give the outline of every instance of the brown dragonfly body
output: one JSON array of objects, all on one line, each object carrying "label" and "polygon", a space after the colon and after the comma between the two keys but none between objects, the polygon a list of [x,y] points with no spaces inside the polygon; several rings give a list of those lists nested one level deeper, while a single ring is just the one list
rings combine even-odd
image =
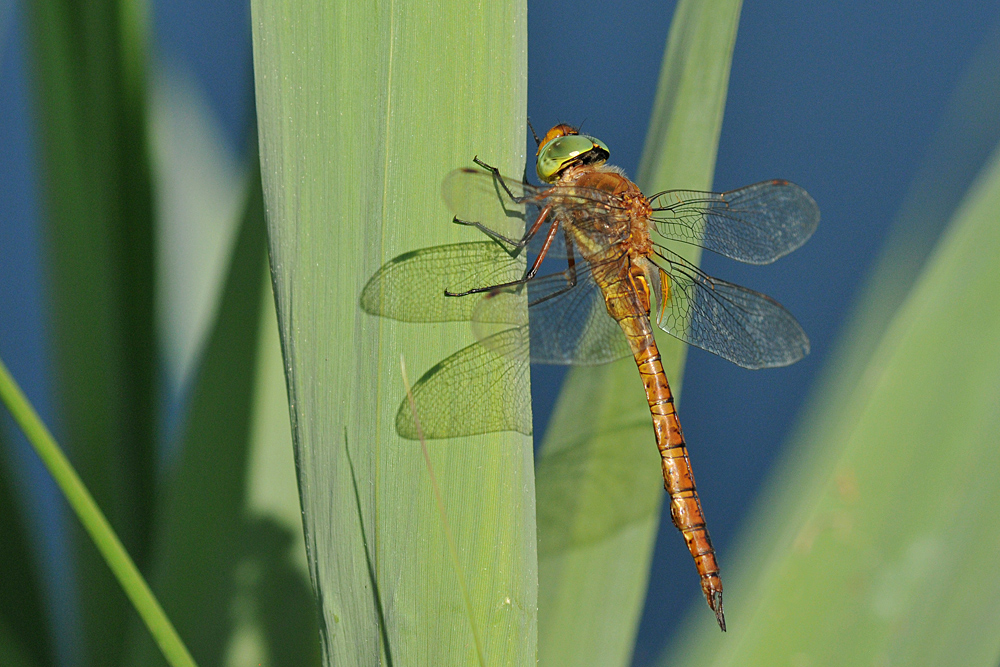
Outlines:
[{"label": "brown dragonfly body", "polygon": [[[648,197],[618,169],[605,164],[610,152],[604,144],[566,125],[556,125],[539,143],[536,171],[545,185],[538,187],[503,177],[496,169],[476,159],[481,169],[457,169],[444,180],[444,196],[458,223],[479,229],[488,239],[416,250],[389,261],[370,280],[361,295],[361,308],[370,313],[410,322],[472,321],[478,340],[430,369],[412,388],[424,436],[442,438],[504,430],[531,433],[530,408],[523,393],[506,389],[528,373],[529,362],[557,364],[601,364],[632,355],[644,385],[674,524],[681,532],[700,574],[702,591],[725,631],[721,577],[696,488],[685,441],[653,332],[653,324],[672,335],[747,368],[784,367],[808,353],[808,340],[793,316],[769,297],[704,274],[659,239],[695,245],[746,263],[766,264],[802,245],[818,225],[819,210],[804,189],[782,180],[767,181],[725,193],[670,190]],[[396,430],[405,438],[417,438],[413,415],[405,400],[397,415]],[[565,270],[539,275],[545,259],[565,260]],[[475,400],[487,391],[493,398],[486,407]]]},{"label": "brown dragonfly body", "polygon": [[609,224],[621,226],[621,230],[602,230],[604,236],[623,238],[622,242],[606,248],[590,242],[589,236],[570,220],[556,220],[567,228],[581,254],[594,268],[594,277],[603,294],[608,314],[619,324],[626,338],[643,382],[653,423],[656,442],[660,454],[664,486],[670,497],[670,512],[674,525],[682,534],[699,572],[703,592],[709,605],[716,614],[720,627],[725,630],[721,580],[718,565],[698,495],[684,437],[674,404],[674,400],[655,339],[650,319],[651,301],[649,272],[657,269],[648,259],[653,247],[649,232],[650,205],[637,186],[614,168],[603,166],[576,166],[566,170],[557,182],[559,186],[591,189],[609,194],[619,205],[613,214],[605,217]]}]

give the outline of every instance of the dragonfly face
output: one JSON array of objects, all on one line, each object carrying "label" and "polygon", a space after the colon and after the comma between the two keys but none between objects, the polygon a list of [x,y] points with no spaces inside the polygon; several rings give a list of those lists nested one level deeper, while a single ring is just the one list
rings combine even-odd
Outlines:
[{"label": "dragonfly face", "polygon": [[[770,297],[707,275],[671,248],[669,241],[695,245],[745,263],[767,264],[800,246],[816,229],[820,212],[804,189],[783,180],[767,181],[724,193],[670,190],[646,197],[618,168],[607,165],[609,147],[567,125],[555,125],[539,143],[536,171],[545,185],[539,187],[508,178],[477,158],[478,169],[457,169],[446,177],[442,191],[456,222],[479,230],[479,240],[416,250],[389,261],[372,277],[361,294],[361,307],[369,313],[412,322],[471,321],[478,341],[437,364],[414,385],[413,394],[424,437],[443,438],[512,429],[530,435],[530,398],[525,391],[504,390],[527,378],[529,363],[593,365],[633,356],[645,389],[672,517],[696,563],[705,597],[724,631],[721,577],[695,486],[687,449],[653,333],[654,324],[669,334],[749,369],[791,365],[809,352],[808,338],[791,314]],[[416,439],[414,417],[405,399],[397,415],[396,430],[405,438]],[[565,261],[565,270],[539,274],[544,258]],[[487,406],[479,397],[494,396]]]},{"label": "dragonfly face", "polygon": [[585,135],[580,135],[576,129],[568,125],[562,124],[552,128],[539,143],[536,162],[536,173],[543,182],[552,183],[556,181],[561,173],[570,167],[578,165],[588,165],[597,166],[604,163],[609,157],[609,148],[598,139]]}]

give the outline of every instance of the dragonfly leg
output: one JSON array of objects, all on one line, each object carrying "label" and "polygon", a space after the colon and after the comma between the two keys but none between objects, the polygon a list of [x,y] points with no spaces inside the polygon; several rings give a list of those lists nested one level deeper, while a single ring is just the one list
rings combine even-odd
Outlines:
[{"label": "dragonfly leg", "polygon": [[[568,231],[564,230],[567,253],[567,270],[560,273],[566,276],[567,282],[566,286],[554,292],[529,303],[529,308],[548,300],[564,294],[575,287],[577,283],[577,277],[575,257],[573,253],[573,248]],[[551,275],[559,275],[557,274],[548,274]]]},{"label": "dragonfly leg", "polygon": [[495,180],[497,180],[503,189],[511,199],[515,203],[519,204],[531,198],[526,196],[520,197],[514,195],[507,184],[505,179],[497,167],[488,164],[478,158],[476,155],[473,160],[475,164],[492,173]]},{"label": "dragonfly leg", "polygon": [[[498,233],[482,224],[477,222],[463,220],[455,216],[452,223],[461,225],[474,227],[493,240],[501,244],[511,257],[516,257],[519,253],[528,243],[516,240]],[[511,247],[509,250],[504,244]]]},{"label": "dragonfly leg", "polygon": [[[536,258],[521,279],[495,285],[475,288],[459,293],[451,292],[446,289],[444,295],[450,297],[466,296],[470,294],[481,293],[522,285],[533,279],[536,275],[548,251],[559,228],[558,222],[554,221],[550,226],[544,243]],[[533,235],[548,216],[548,206],[539,216],[529,233]]]},{"label": "dragonfly leg", "polygon": [[551,204],[542,209],[532,226],[520,240],[516,241],[500,234],[477,222],[470,222],[461,220],[456,217],[453,221],[454,223],[475,227],[492,239],[499,242],[503,248],[503,242],[512,245],[511,249],[504,248],[512,258],[519,255],[521,250],[527,246],[527,245],[548,218],[551,210]]}]

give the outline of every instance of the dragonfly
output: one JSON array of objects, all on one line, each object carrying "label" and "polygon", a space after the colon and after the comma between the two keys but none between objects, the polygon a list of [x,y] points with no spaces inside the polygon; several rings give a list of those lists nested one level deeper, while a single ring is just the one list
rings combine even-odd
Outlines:
[{"label": "dragonfly", "polygon": [[475,157],[475,167],[455,169],[444,180],[441,191],[456,223],[479,230],[479,240],[425,248],[400,255],[379,268],[363,289],[359,305],[370,314],[411,322],[471,321],[477,341],[430,368],[411,388],[416,410],[404,399],[396,416],[396,431],[405,438],[418,439],[417,418],[424,438],[444,438],[509,430],[531,435],[530,393],[513,389],[532,363],[594,365],[633,356],[645,390],[673,523],[682,534],[699,574],[702,591],[722,630],[726,630],[720,571],[697,490],[683,431],[653,333],[653,325],[683,341],[750,369],[787,366],[809,354],[809,341],[801,326],[785,308],[768,296],[708,275],[677,252],[677,243],[693,245],[748,264],[768,264],[802,245],[819,225],[819,207],[803,188],[784,180],[770,180],[723,193],[670,189],[647,197],[619,168],[606,164],[611,152],[602,141],[561,123],[539,140],[536,163],[540,186],[503,176],[498,169]]}]

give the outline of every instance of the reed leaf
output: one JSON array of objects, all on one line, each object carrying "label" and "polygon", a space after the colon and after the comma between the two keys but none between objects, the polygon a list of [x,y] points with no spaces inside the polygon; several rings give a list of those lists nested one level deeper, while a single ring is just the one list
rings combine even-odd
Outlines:
[{"label": "reed leaf", "polygon": [[[62,441],[84,481],[140,568],[147,563],[155,489],[158,344],[155,330],[153,200],[146,134],[145,99],[145,21],[139,1],[97,0],[80,5],[64,0],[42,0],[25,4],[38,111],[36,133],[40,150],[41,182],[51,305],[51,332]],[[82,624],[87,638],[85,663],[117,664],[121,658],[127,602],[87,535],[74,528]]]},{"label": "reed leaf", "polygon": [[525,5],[520,1],[478,5],[445,1],[416,5],[310,1],[289,5],[268,0],[254,0],[252,7],[257,108],[271,262],[291,411],[310,572],[319,600],[326,665],[456,665],[477,663],[471,623],[481,628],[487,664],[528,664],[535,660],[536,586],[534,486],[530,439],[509,433],[428,443],[429,452],[472,601],[473,619],[466,611],[419,445],[395,435],[395,414],[405,394],[399,370],[401,352],[416,375],[473,339],[468,325],[430,326],[400,324],[362,314],[357,303],[363,285],[381,264],[403,251],[475,237],[452,223],[440,197],[441,180],[452,168],[467,165],[476,154],[512,175],[523,173],[526,45]]}]

